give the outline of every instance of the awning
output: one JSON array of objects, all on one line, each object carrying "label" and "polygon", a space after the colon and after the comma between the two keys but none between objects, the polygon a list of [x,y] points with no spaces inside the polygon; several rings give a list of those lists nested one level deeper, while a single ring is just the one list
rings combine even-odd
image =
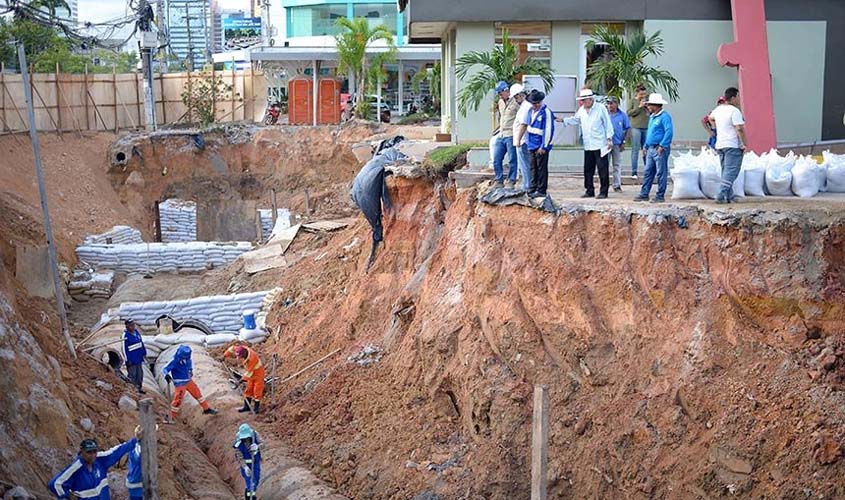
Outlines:
[{"label": "awning", "polygon": [[[250,61],[290,61],[337,60],[337,51],[335,47],[261,47],[250,50]],[[405,61],[432,61],[441,59],[441,48],[439,44],[418,45],[397,47],[396,60]],[[389,48],[383,47],[372,47],[367,49],[367,54],[374,54],[386,52]]]}]

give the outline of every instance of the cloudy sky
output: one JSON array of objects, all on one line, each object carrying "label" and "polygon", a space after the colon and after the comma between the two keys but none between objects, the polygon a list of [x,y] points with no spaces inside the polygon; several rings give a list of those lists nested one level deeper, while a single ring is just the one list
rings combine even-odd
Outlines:
[{"label": "cloudy sky", "polygon": [[[127,6],[128,2],[125,0],[78,0],[79,18],[80,21],[102,22],[120,17],[127,14]],[[217,0],[222,9],[249,9],[249,0]]]}]

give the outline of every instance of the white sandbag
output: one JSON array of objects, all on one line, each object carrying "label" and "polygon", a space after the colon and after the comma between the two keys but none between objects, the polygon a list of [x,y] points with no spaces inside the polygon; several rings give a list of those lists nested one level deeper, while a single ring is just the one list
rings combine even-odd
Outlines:
[{"label": "white sandbag", "polygon": [[244,341],[248,341],[255,338],[260,337],[266,337],[267,333],[265,330],[259,329],[252,329],[240,328],[238,335],[239,340]]},{"label": "white sandbag", "polygon": [[238,339],[238,335],[233,334],[229,333],[219,333],[217,334],[207,335],[205,339],[205,345],[209,347],[213,346],[217,346],[229,343],[234,341]]},{"label": "white sandbag", "polygon": [[198,345],[204,345],[207,335],[200,333],[184,333],[180,331],[176,333],[166,335],[162,334],[156,335],[155,339],[156,343],[170,346],[184,343],[188,343]]},{"label": "white sandbag", "polygon": [[792,181],[792,170],[795,160],[794,155],[791,151],[785,158],[778,155],[775,149],[765,155],[766,159],[766,188],[769,194],[776,196],[792,196],[793,194],[791,187]]},{"label": "white sandbag", "polygon": [[699,186],[699,172],[696,160],[693,154],[690,152],[677,156],[674,161],[674,167],[670,171],[670,176],[673,181],[672,199],[701,199],[705,197]]},{"label": "white sandbag", "polygon": [[742,168],[744,172],[743,181],[744,179],[744,192],[746,196],[765,196],[765,165],[762,159],[754,152],[750,152],[744,155]]},{"label": "white sandbag", "polygon": [[745,198],[745,171],[742,167],[733,183],[732,188],[733,195],[736,197]]},{"label": "white sandbag", "polygon": [[841,155],[833,154],[828,151],[824,151],[823,155],[826,172],[826,184],[827,192],[840,193],[845,193],[845,155]]},{"label": "white sandbag", "polygon": [[791,189],[794,194],[803,198],[807,198],[815,196],[819,191],[819,186],[817,174],[817,165],[815,161],[812,157],[801,156],[796,161],[794,166],[791,171],[792,178],[791,183]]},{"label": "white sandbag", "polygon": [[699,180],[702,193],[708,198],[713,199],[717,197],[721,187],[721,168],[718,157],[710,152],[702,151],[702,154],[698,157],[699,161],[699,169],[700,173]]}]

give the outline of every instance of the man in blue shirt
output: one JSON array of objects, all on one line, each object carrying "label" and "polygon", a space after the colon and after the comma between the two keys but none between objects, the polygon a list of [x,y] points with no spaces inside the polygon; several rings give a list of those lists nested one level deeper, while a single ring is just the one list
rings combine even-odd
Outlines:
[{"label": "man in blue shirt", "polygon": [[110,500],[110,494],[108,476],[108,469],[113,466],[134,447],[142,436],[140,429],[136,429],[135,437],[126,442],[105,451],[99,451],[98,445],[94,439],[86,439],[81,442],[80,449],[76,459],[49,482],[49,489],[57,498],[77,500]]},{"label": "man in blue shirt", "polygon": [[261,470],[261,440],[257,432],[245,423],[240,425],[233,446],[235,450],[235,455],[239,465],[240,471],[245,483],[245,500],[255,500],[256,494],[260,480]]},{"label": "man in blue shirt", "polygon": [[146,349],[140,333],[137,328],[133,319],[125,319],[125,329],[122,336],[125,361],[128,378],[137,386],[139,393],[144,394],[143,385],[144,374],[143,367],[146,355]]},{"label": "man in blue shirt", "polygon": [[554,115],[544,103],[545,94],[534,88],[525,99],[531,104],[531,108],[523,120],[516,142],[520,143],[523,135],[527,133],[526,143],[529,155],[530,181],[528,196],[532,198],[546,197],[547,193],[548,181],[548,168],[549,154],[552,148],[552,141],[554,134]]},{"label": "man in blue shirt", "polygon": [[657,176],[658,187],[656,195],[651,203],[659,203],[664,202],[668,179],[668,161],[673,134],[673,125],[671,117],[664,109],[664,105],[669,103],[658,93],[652,93],[646,102],[650,115],[644,149],[646,153],[646,167],[642,187],[639,195],[635,196],[634,201],[648,201],[652,183]]},{"label": "man in blue shirt", "polygon": [[611,157],[613,168],[613,188],[615,192],[621,192],[621,174],[622,170],[621,159],[631,126],[628,117],[625,112],[621,111],[618,106],[618,99],[612,95],[607,98],[607,107],[611,122],[613,126],[613,147],[611,153]]}]

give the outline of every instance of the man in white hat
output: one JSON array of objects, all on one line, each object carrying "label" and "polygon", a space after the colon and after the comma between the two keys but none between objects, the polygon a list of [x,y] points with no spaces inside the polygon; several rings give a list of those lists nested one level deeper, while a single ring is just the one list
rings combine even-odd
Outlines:
[{"label": "man in white hat", "polygon": [[[582,198],[590,198],[595,197],[599,199],[607,198],[610,184],[609,179],[609,154],[613,146],[614,128],[608,112],[603,104],[595,102],[595,95],[592,90],[586,88],[581,90],[577,99],[581,105],[573,117],[562,119],[556,119],[567,125],[580,125],[584,152],[584,180],[585,192]],[[598,170],[600,182],[600,191],[597,197],[595,193],[594,176],[597,168]]]},{"label": "man in white hat", "polygon": [[646,163],[642,187],[639,195],[635,196],[634,201],[648,201],[652,183],[657,176],[658,187],[655,198],[650,201],[654,203],[664,203],[668,179],[668,161],[673,134],[673,125],[671,117],[663,107],[668,104],[660,93],[651,93],[646,102],[650,115],[644,149],[646,153]]}]

